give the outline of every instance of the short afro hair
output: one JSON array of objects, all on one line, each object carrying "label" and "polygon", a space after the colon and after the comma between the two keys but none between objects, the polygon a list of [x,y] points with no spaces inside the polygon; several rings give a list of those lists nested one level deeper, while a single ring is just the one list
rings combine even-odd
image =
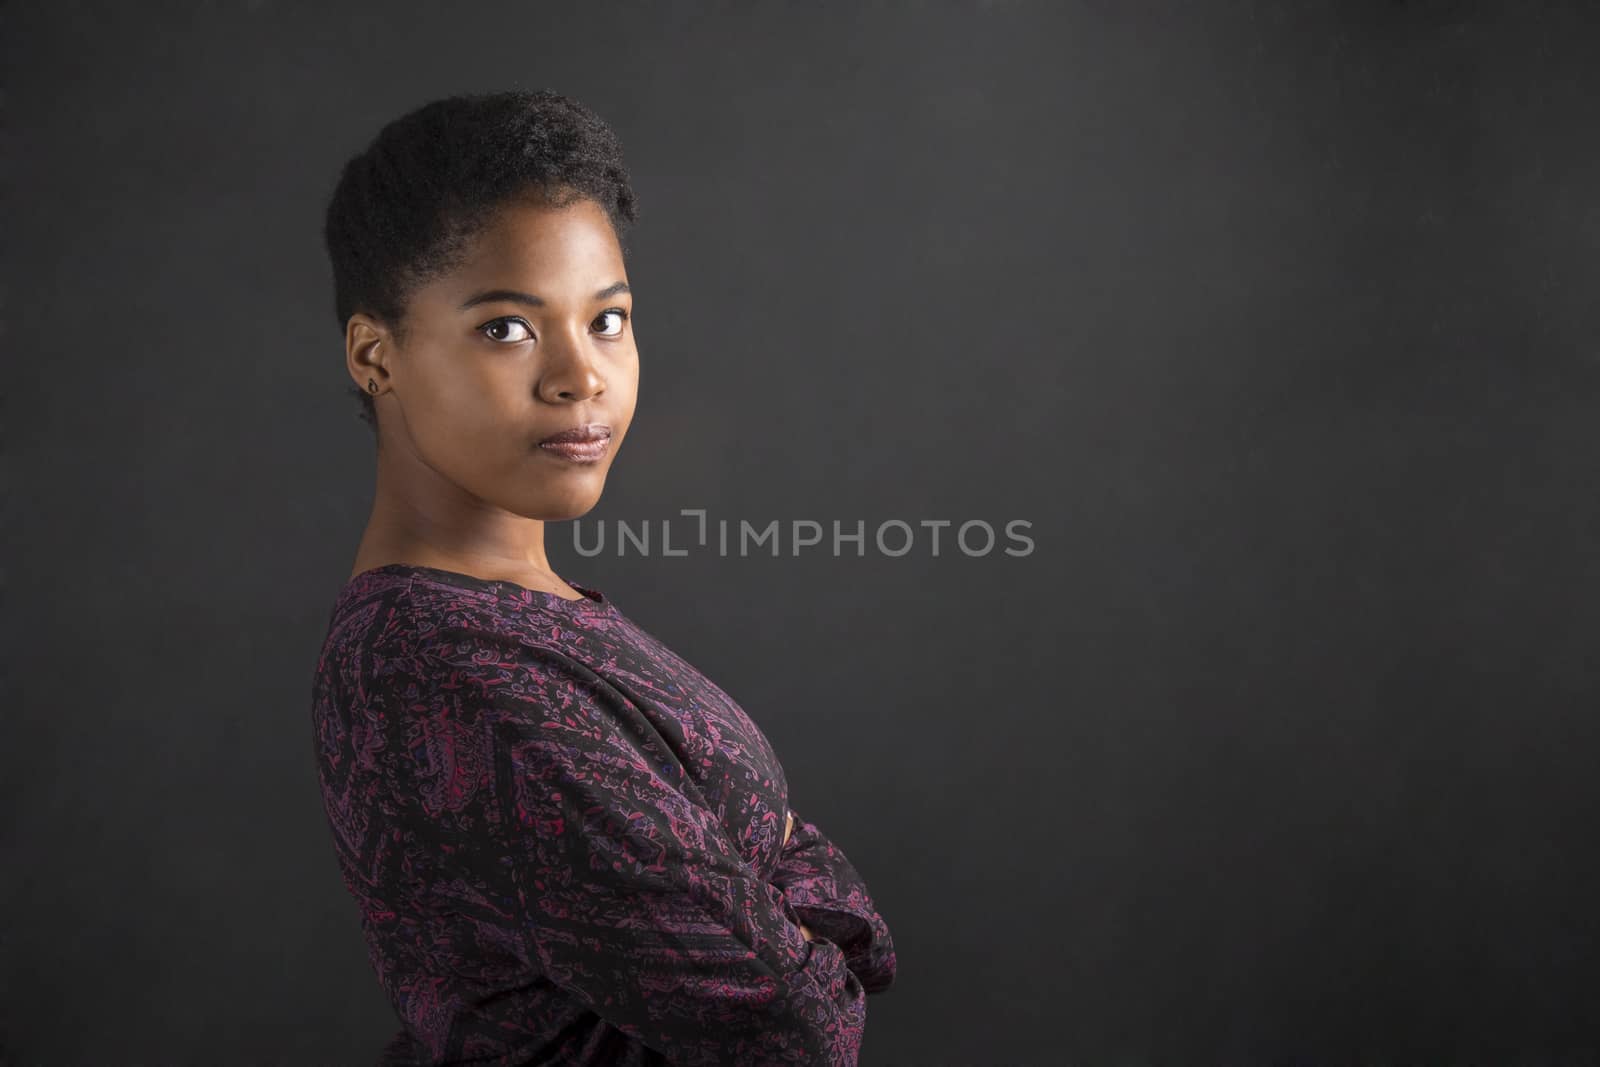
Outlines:
[{"label": "short afro hair", "polygon": [[[407,300],[416,288],[456,266],[463,251],[501,205],[531,193],[558,207],[580,199],[594,200],[607,214],[625,254],[627,229],[637,220],[637,207],[616,134],[598,115],[577,101],[550,90],[457,95],[430,102],[386,124],[366,148],[346,163],[326,209],[324,239],[333,272],[335,310],[342,337],[351,315],[359,311],[381,320],[403,341]],[[375,406],[368,393],[352,385],[348,389],[362,401],[360,415],[377,434]]]}]

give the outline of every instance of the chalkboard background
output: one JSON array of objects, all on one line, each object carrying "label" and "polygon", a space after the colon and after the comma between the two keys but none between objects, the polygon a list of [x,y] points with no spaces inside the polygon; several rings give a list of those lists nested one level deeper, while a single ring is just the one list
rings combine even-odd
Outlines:
[{"label": "chalkboard background", "polygon": [[[287,4],[9,4],[4,32],[7,228],[5,834],[6,1042],[15,1063],[368,1063],[398,1024],[369,968],[317,796],[309,719],[310,671],[372,499],[372,441],[350,398],[319,225],[339,166],[393,116],[452,92],[551,87],[593,106],[621,135],[642,209],[629,256],[642,370],[638,412],[599,509],[547,536],[560,574],[600,588],[743,703],[783,757],[795,804],[842,845],[870,885],[899,949],[895,988],[871,999],[863,1064],[1600,1063],[1596,952],[1600,414],[1600,15],[1587,6],[1499,3]],[[864,524],[866,542],[791,551],[578,552],[600,522],[693,530],[686,508],[713,522]],[[961,552],[953,532],[979,519],[1000,535],[992,552]],[[1005,554],[1010,521],[1026,521],[1031,552]]]}]

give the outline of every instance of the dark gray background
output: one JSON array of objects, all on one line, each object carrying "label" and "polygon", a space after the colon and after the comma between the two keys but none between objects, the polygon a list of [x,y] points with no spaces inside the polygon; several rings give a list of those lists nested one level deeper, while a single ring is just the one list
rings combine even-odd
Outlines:
[{"label": "dark gray background", "polygon": [[368,966],[319,803],[308,715],[313,662],[371,502],[372,444],[350,398],[319,225],[338,167],[390,117],[455,91],[552,87],[588,103],[619,130],[642,206],[629,263],[643,371],[639,412],[595,518],[657,521],[692,506],[735,521],[1030,520],[1033,554],[578,557],[568,524],[549,530],[557,571],[600,588],[739,699],[783,756],[795,805],[832,835],[866,877],[900,951],[896,987],[871,999],[863,1064],[1597,1063],[1596,958],[1600,396],[1595,289],[1600,220],[1600,20],[1579,5],[1459,3],[426,4],[49,4],[6,6],[6,492],[14,550],[6,560],[6,1039],[16,1063],[367,1063],[397,1024]]}]

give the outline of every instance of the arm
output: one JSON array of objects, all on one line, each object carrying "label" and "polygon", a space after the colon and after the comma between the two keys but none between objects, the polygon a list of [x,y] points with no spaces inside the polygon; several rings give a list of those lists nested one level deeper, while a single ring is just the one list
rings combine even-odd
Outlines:
[{"label": "arm", "polygon": [[791,829],[771,882],[780,889],[801,919],[815,934],[841,947],[847,964],[869,994],[891,988],[897,966],[891,933],[870,897],[864,881],[843,852],[817,826],[790,810]]},{"label": "arm", "polygon": [[426,673],[444,678],[460,719],[467,704],[488,721],[501,851],[477,862],[505,870],[516,905],[509,931],[545,976],[603,1019],[680,1064],[750,1063],[856,1064],[864,1023],[864,991],[835,943],[806,940],[783,893],[747,865],[660,735],[629,701],[586,667],[552,651],[529,648],[501,635],[473,631],[466,642],[457,631],[430,653],[449,665]]}]

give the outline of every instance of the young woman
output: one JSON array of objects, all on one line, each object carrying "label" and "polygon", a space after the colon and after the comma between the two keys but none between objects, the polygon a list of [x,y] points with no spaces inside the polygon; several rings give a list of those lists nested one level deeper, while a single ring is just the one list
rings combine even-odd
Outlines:
[{"label": "young woman", "polygon": [[342,170],[324,227],[347,366],[377,440],[376,498],[348,580],[337,593],[315,675],[313,711],[320,782],[342,878],[357,902],[371,962],[404,1027],[385,1051],[385,1062],[532,1064],[855,1064],[863,1037],[866,994],[890,988],[896,969],[891,936],[854,867],[818,827],[792,811],[783,767],[760,729],[728,695],[629,618],[600,590],[558,577],[545,556],[545,522],[577,518],[595,506],[633,416],[639,368],[622,242],[637,210],[615,134],[583,105],[551,92],[512,92],[441,99],[392,122]]}]

